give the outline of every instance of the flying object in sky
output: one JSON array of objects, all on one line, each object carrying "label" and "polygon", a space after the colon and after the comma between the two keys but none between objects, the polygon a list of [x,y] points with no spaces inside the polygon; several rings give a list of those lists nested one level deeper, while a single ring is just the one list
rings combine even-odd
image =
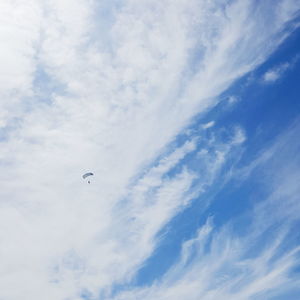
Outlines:
[{"label": "flying object in sky", "polygon": [[[83,179],[87,178],[87,177],[95,175],[91,172],[87,172],[89,173],[84,173],[86,174],[82,175]],[[90,184],[90,180],[88,180],[89,185]]]}]

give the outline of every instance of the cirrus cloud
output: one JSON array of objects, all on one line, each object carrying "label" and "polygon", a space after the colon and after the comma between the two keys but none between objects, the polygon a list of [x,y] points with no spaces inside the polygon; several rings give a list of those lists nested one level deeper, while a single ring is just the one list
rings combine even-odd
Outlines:
[{"label": "cirrus cloud", "polygon": [[[268,1],[258,4],[253,1],[216,2],[206,1],[140,1],[114,2],[101,5],[93,1],[48,0],[8,1],[1,3],[1,25],[0,38],[2,45],[0,56],[3,65],[1,77],[1,129],[0,167],[1,243],[0,257],[2,265],[0,284],[2,297],[8,300],[24,298],[42,299],[81,299],[84,291],[95,297],[101,292],[108,295],[115,284],[129,281],[157,245],[155,236],[170,219],[192,201],[202,188],[213,183],[219,171],[235,149],[245,140],[243,130],[237,130],[228,142],[215,142],[213,153],[197,150],[197,141],[202,135],[180,144],[175,139],[192,121],[197,114],[203,115],[219,101],[218,96],[237,80],[262,63],[294,29],[291,25],[297,11],[297,1],[282,0],[275,4]],[[183,163],[184,159],[193,152],[204,161],[203,168],[208,173],[195,192],[192,185],[200,175]],[[80,175],[88,170],[95,172],[95,179],[91,185],[84,185]],[[269,10],[273,6],[263,33],[260,29],[265,22],[263,13]],[[183,164],[179,172],[168,173],[179,164]]]}]

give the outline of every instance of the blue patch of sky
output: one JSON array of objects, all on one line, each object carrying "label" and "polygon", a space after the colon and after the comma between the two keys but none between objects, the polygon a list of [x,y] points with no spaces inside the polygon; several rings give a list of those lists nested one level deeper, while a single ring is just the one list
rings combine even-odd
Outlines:
[{"label": "blue patch of sky", "polygon": [[116,14],[124,4],[124,0],[106,0],[95,2],[93,14],[92,16],[93,20],[92,24],[93,28],[93,33],[89,34],[89,36],[86,36],[86,42],[84,46],[92,45],[107,53],[108,54],[113,52],[113,46],[111,43],[111,31],[115,22]]},{"label": "blue patch of sky", "polygon": [[294,287],[291,289],[289,289],[281,292],[280,295],[274,295],[270,294],[270,296],[267,296],[263,299],[270,300],[299,300],[300,288],[298,287]]},{"label": "blue patch of sky", "polygon": [[80,293],[80,298],[83,300],[91,300],[95,299],[90,291],[86,289],[83,289]]},{"label": "blue patch of sky", "polygon": [[[292,68],[288,70],[278,81],[267,85],[262,82],[262,77],[265,72],[279,64],[291,61],[297,54],[299,50],[300,30],[293,35],[265,63],[250,74],[241,79],[220,97],[223,100],[204,116],[202,115],[195,119],[194,123],[189,129],[192,133],[191,135],[184,133],[178,136],[168,151],[182,144],[196,134],[206,135],[204,140],[208,139],[211,132],[215,134],[225,128],[232,128],[236,125],[241,126],[246,132],[247,139],[243,155],[239,162],[240,168],[257,157],[260,151],[270,144],[278,134],[286,129],[299,114],[300,108],[298,97],[300,89],[298,82],[300,71],[299,62]],[[113,289],[111,293],[115,294],[122,290],[126,290],[134,285],[139,286],[149,285],[160,278],[178,259],[183,242],[195,236],[196,231],[204,224],[209,216],[214,215],[214,225],[218,228],[235,218],[238,225],[236,233],[240,235],[245,233],[251,222],[251,210],[255,201],[265,198],[267,194],[256,175],[241,183],[231,181],[224,184],[224,177],[230,166],[227,165],[213,186],[198,198],[182,212],[173,218],[158,234],[159,246],[150,258],[142,266],[133,282],[117,285]],[[181,163],[168,172],[166,176],[172,177],[180,171],[183,165],[188,165],[191,169],[195,164],[197,150],[185,156]],[[199,126],[213,120],[217,123],[213,128],[206,131],[200,131]],[[230,104],[227,100],[232,95],[241,99],[236,103]],[[300,243],[299,234],[296,241],[288,241],[289,247]],[[261,250],[264,246],[263,242],[268,234],[262,236]],[[228,138],[228,130],[225,130],[225,139]],[[197,149],[200,150],[202,146],[200,142]],[[206,204],[211,202],[208,210]],[[163,153],[159,159],[167,154]],[[252,255],[256,253],[249,251]]]},{"label": "blue patch of sky", "polygon": [[66,86],[54,78],[49,74],[44,66],[40,65],[38,65],[34,75],[33,85],[34,91],[34,106],[37,102],[39,103],[48,104],[52,104],[53,98],[53,96],[58,95],[64,95],[67,93],[66,90]]},{"label": "blue patch of sky", "polygon": [[[276,252],[272,258],[270,259],[270,263],[272,263],[278,259],[283,255],[290,252],[290,251],[294,249],[299,245],[300,245],[300,234],[299,229],[300,221],[296,221],[289,229],[285,236],[284,237],[282,243],[277,247]],[[263,236],[264,240],[262,243],[264,246],[264,243],[268,244],[268,242],[272,239],[276,239],[277,236],[278,238],[278,232],[280,235],[280,228],[286,229],[282,225],[281,221],[279,224],[274,225],[275,229],[273,232],[270,232],[269,236]],[[298,251],[298,256],[296,253],[297,260],[296,264],[293,266],[289,272],[290,277],[296,277],[300,275],[300,251]]]},{"label": "blue patch of sky", "polygon": [[16,117],[14,118],[13,118],[7,123],[5,127],[1,128],[0,129],[0,143],[2,142],[6,142],[9,138],[11,134],[13,131],[21,126],[22,120],[21,118]]},{"label": "blue patch of sky", "polygon": [[[217,123],[213,129],[231,128],[238,124],[245,130],[247,138],[244,148],[244,153],[239,163],[240,167],[250,162],[259,155],[259,152],[271,143],[279,133],[286,129],[299,114],[300,110],[299,96],[300,88],[299,84],[300,72],[299,62],[286,72],[279,80],[267,85],[262,82],[262,77],[265,72],[279,64],[291,61],[299,53],[300,30],[298,30],[262,65],[254,71],[237,82],[225,93],[221,95],[221,99],[227,99],[232,95],[241,99],[237,103],[229,104],[226,100],[222,101],[205,116],[199,116],[191,128],[193,130],[202,124],[213,120]],[[244,213],[252,208],[254,199],[265,199],[266,192],[257,180],[256,176],[252,176],[241,184],[230,182],[221,187],[221,189],[216,189],[216,182],[213,187],[182,212],[173,218],[169,224],[159,233],[160,244],[154,253],[145,263],[138,273],[133,283],[138,286],[148,285],[159,279],[179,257],[182,242],[194,236],[198,228],[205,223],[210,214],[214,216],[214,223],[217,228],[236,217],[243,216],[238,220],[240,230],[246,229],[252,216]],[[214,199],[208,210],[203,211],[203,199]],[[196,156],[192,153],[187,156],[181,164],[185,164],[190,160],[191,165]],[[176,142],[183,143],[187,136],[182,134]],[[177,170],[172,170],[168,176],[174,175]],[[119,286],[116,290],[127,288],[124,286]],[[223,172],[229,169],[228,165]]]},{"label": "blue patch of sky", "polygon": [[159,246],[150,258],[146,262],[144,266],[140,270],[135,280],[135,284],[138,286],[148,285],[162,276],[169,268],[172,265],[177,261],[181,248],[182,243],[186,240],[193,237],[198,228],[205,224],[208,216],[209,218],[209,213],[203,211],[203,203],[200,201],[195,201],[193,205],[184,210],[184,211],[173,218],[172,220],[159,234],[158,240],[161,240]]}]

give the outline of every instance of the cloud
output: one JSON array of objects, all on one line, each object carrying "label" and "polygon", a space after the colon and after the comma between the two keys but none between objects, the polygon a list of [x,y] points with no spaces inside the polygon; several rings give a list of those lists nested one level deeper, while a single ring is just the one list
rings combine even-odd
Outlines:
[{"label": "cloud", "polygon": [[276,67],[269,70],[264,74],[263,79],[266,82],[273,82],[277,80],[281,77],[282,77],[285,72],[286,71],[290,68],[290,64],[288,63],[283,63]]},{"label": "cloud", "polygon": [[[1,296],[8,300],[20,299],[25,296],[31,299],[79,299],[84,290],[95,296],[101,291],[107,294],[115,284],[129,281],[157,245],[156,234],[172,217],[192,201],[194,195],[213,182],[228,157],[243,139],[241,134],[233,141],[214,144],[214,152],[206,145],[207,155],[196,150],[197,139],[176,144],[176,137],[189,125],[196,114],[204,114],[219,101],[217,96],[224,91],[236,80],[263,62],[293,30],[286,25],[291,23],[297,8],[294,1],[281,1],[272,7],[270,21],[261,34],[260,27],[265,24],[264,13],[270,11],[268,4],[259,4],[258,9],[262,14],[253,14],[254,1],[242,1],[221,5],[211,2],[183,1],[131,1],[101,6],[92,1],[27,1],[1,2],[1,60],[3,64],[1,79],[1,125],[0,170],[2,175],[0,181],[0,239],[3,244],[0,251],[1,267]],[[199,175],[183,161],[195,151],[201,168],[209,171],[197,190],[192,188]],[[85,185],[80,176],[88,170],[95,173],[93,184]],[[171,172],[179,164],[183,164],[179,171]]]},{"label": "cloud", "polygon": [[207,129],[213,127],[215,123],[214,121],[211,121],[207,123],[202,125],[203,130],[204,129]]},{"label": "cloud", "polygon": [[229,96],[227,100],[229,104],[233,104],[239,101],[239,98],[236,96],[233,95]]},{"label": "cloud", "polygon": [[0,5],[1,13],[1,27],[0,38],[1,44],[5,46],[1,48],[0,55],[1,68],[0,79],[0,95],[1,99],[0,108],[0,130],[12,124],[9,124],[21,115],[29,101],[28,98],[32,95],[33,91],[32,83],[35,70],[35,59],[36,51],[35,44],[39,39],[39,26],[41,23],[41,7],[34,1],[29,1],[25,4],[20,2],[3,1]]},{"label": "cloud", "polygon": [[293,58],[291,62],[288,62],[282,63],[268,70],[263,76],[263,81],[266,83],[271,83],[276,81],[280,78],[297,63],[299,56],[297,56]]},{"label": "cloud", "polygon": [[[263,201],[257,201],[252,210],[244,212],[243,218],[247,217],[248,223],[244,229],[239,222],[241,218],[233,219],[221,227],[215,226],[212,217],[208,218],[206,224],[200,227],[193,238],[183,243],[180,258],[166,273],[160,281],[154,282],[151,286],[139,287],[119,293],[114,299],[184,299],[218,299],[224,297],[230,299],[273,299],[278,296],[284,298],[287,292],[299,290],[299,278],[293,272],[294,267],[299,265],[300,246],[292,242],[287,247],[287,240],[291,239],[299,220],[299,157],[295,150],[299,148],[299,142],[295,142],[294,136],[299,130],[299,122],[296,122],[285,132],[279,136],[274,144],[264,149],[265,153],[273,153],[267,160],[263,160],[258,163],[256,170],[252,176],[264,176],[265,169],[269,174],[264,184],[270,192]],[[290,152],[295,155],[286,156]],[[289,171],[289,176],[284,172]]]}]

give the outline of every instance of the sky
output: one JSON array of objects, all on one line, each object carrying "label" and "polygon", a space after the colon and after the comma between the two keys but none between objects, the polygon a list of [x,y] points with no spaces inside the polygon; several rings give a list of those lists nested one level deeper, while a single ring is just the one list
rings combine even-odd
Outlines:
[{"label": "sky", "polygon": [[[0,223],[0,300],[158,300],[214,300],[219,299],[244,300],[298,300],[300,293],[300,83],[300,0],[261,1],[253,0],[25,0],[2,0],[0,4]],[[93,171],[89,184],[81,175]]]}]

